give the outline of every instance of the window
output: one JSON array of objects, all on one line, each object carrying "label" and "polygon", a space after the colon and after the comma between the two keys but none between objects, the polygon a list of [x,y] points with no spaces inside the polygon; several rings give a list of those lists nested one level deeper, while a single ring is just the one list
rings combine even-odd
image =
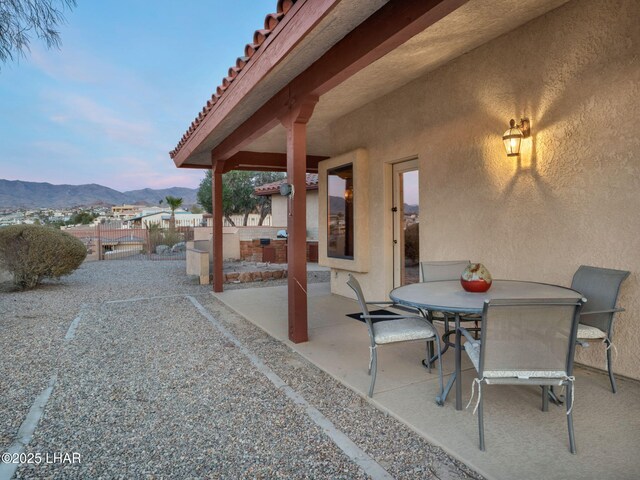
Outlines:
[{"label": "window", "polygon": [[327,241],[327,257],[354,259],[354,226],[353,203],[354,199],[353,178],[353,163],[327,170],[327,190],[328,194],[327,205],[328,236]]}]

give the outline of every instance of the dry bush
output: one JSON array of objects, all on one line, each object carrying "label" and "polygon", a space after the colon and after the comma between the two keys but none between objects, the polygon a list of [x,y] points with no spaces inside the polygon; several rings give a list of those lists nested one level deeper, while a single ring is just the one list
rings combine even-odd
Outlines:
[{"label": "dry bush", "polygon": [[0,228],[0,264],[14,276],[14,283],[18,288],[25,289],[33,288],[45,278],[57,278],[71,273],[83,262],[87,254],[86,248],[82,242],[74,237],[61,231],[48,227],[33,225],[14,225]]}]

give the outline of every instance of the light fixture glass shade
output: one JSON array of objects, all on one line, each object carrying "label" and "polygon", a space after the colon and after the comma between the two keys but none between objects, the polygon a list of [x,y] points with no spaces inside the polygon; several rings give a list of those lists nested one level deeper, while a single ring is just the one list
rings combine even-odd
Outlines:
[{"label": "light fixture glass shade", "polygon": [[502,138],[504,143],[507,154],[510,157],[519,155],[521,142],[523,135],[522,131],[515,125],[515,121],[511,120],[510,124],[510,128],[505,132]]},{"label": "light fixture glass shade", "polygon": [[349,203],[353,200],[353,187],[351,186],[347,187],[344,192],[344,197],[346,202]]}]

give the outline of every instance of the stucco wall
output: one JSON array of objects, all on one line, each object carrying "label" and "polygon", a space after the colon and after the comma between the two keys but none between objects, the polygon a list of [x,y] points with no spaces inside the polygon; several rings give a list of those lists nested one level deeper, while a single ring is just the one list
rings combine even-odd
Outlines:
[{"label": "stucco wall", "polygon": [[271,195],[272,207],[272,225],[274,226],[286,228],[287,224],[287,197],[279,195]]},{"label": "stucco wall", "polygon": [[[579,264],[625,269],[633,272],[622,288],[619,304],[627,309],[617,320],[615,372],[640,379],[640,289],[640,137],[636,128],[640,117],[640,29],[636,26],[640,13],[640,1],[575,0],[483,46],[335,122],[330,128],[336,155],[363,146],[369,153],[370,213],[369,217],[371,266],[368,274],[359,275],[367,294],[378,299],[388,295],[392,282],[390,163],[418,155],[420,167],[420,206],[421,260],[466,259],[483,262],[496,278],[526,279],[568,285]],[[501,139],[510,118],[529,117],[533,136],[524,140],[521,159],[506,158]],[[578,361],[603,369],[604,349],[596,343],[590,349],[579,349]],[[349,295],[344,271],[331,276],[333,292]]]},{"label": "stucco wall", "polygon": [[[223,227],[223,259],[228,260],[240,260],[240,245],[239,241],[240,237],[239,231],[244,228],[251,228],[249,227]],[[211,260],[213,255],[213,248],[211,242],[213,235],[213,231],[211,227],[194,227],[194,241],[209,241],[209,253]]]},{"label": "stucco wall", "polygon": [[[318,190],[307,190],[306,195],[307,217],[306,226],[308,240],[318,240]],[[287,227],[288,199],[280,195],[272,195],[272,225],[275,226],[285,228]]]},{"label": "stucco wall", "polygon": [[318,190],[307,190],[306,195],[307,195],[306,208],[306,214],[307,222],[306,220],[307,240],[318,240]]}]

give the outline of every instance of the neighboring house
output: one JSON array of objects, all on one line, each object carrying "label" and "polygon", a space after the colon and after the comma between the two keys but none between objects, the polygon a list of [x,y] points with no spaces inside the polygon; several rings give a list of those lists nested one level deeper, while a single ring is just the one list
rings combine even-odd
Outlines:
[{"label": "neighboring house", "polygon": [[[130,227],[142,227],[146,228],[152,225],[158,225],[162,228],[168,228],[170,224],[171,214],[171,210],[163,210],[158,212],[143,214],[133,217],[126,222]],[[195,214],[182,210],[176,210],[175,217],[176,226],[200,226],[203,221],[203,213]]]},{"label": "neighboring house", "polygon": [[[228,73],[170,155],[178,168],[213,169],[214,290],[222,290],[222,173],[233,169],[286,171],[297,192],[290,200],[288,223],[289,336],[293,342],[307,341],[305,173],[318,173],[320,262],[332,268],[331,291],[351,297],[346,281],[349,273],[356,273],[368,298],[385,298],[393,287],[403,282],[402,228],[397,227],[410,196],[417,196],[420,260],[466,259],[483,262],[497,278],[525,279],[567,285],[580,264],[631,270],[632,274],[622,287],[620,302],[627,310],[616,322],[617,352],[616,373],[640,379],[637,346],[640,341],[640,234],[640,146],[633,120],[640,117],[638,56],[640,1],[603,2],[598,0],[372,1],[279,1],[279,13],[269,16]],[[532,134],[522,140],[520,156],[507,156],[502,137],[511,120],[529,119]],[[601,348],[580,349],[577,361],[602,369]]]},{"label": "neighboring house", "polygon": [[120,205],[111,207],[112,212],[112,216],[116,219],[121,220],[127,220],[136,216],[142,213],[144,207],[139,205]]},{"label": "neighboring house", "polygon": [[[272,213],[271,226],[278,227],[282,227],[286,229],[287,225],[288,205],[288,197],[280,195],[280,186],[288,181],[284,179],[278,181],[266,184],[256,187],[254,191],[256,195],[271,197],[271,205]],[[318,174],[306,173],[306,233],[307,240],[318,240]]]}]

